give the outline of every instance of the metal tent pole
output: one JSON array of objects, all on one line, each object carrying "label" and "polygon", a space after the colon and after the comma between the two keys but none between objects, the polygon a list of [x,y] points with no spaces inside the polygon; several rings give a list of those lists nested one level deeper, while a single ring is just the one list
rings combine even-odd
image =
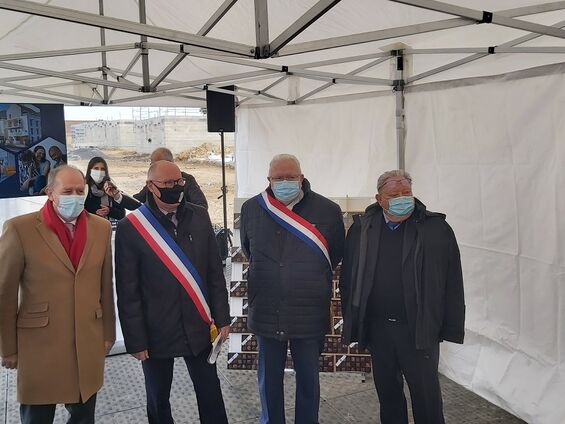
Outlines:
[{"label": "metal tent pole", "polygon": [[[108,80],[107,67],[107,55],[105,51],[101,51],[102,71],[102,76],[103,80]],[[100,27],[100,35],[101,47],[105,47],[106,45],[105,29]],[[104,85],[103,88],[103,100],[106,104],[109,99],[109,93],[108,86]],[[104,16],[104,0],[99,0],[99,12],[100,16]]]},{"label": "metal tent pole", "polygon": [[[141,59],[142,65],[143,81],[142,92],[149,92],[151,88],[149,69],[149,52],[146,46],[147,40],[147,36],[142,34],[141,39]],[[146,24],[146,13],[145,0],[139,0],[139,19],[141,24]]]},{"label": "metal tent pole", "polygon": [[227,231],[227,190],[226,179],[225,156],[225,150],[224,135],[224,131],[220,131],[221,141],[221,150],[222,172],[222,186],[221,190],[222,192],[223,214],[223,225],[225,230]]},{"label": "metal tent pole", "polygon": [[[221,140],[221,150],[222,172],[222,195],[223,217],[223,245],[228,249],[227,253],[229,257],[229,250],[230,230],[228,229],[227,212],[227,191],[226,177],[225,154],[224,131],[223,130],[220,132]],[[224,264],[225,264],[225,258],[221,257]]]},{"label": "metal tent pole", "polygon": [[404,75],[404,50],[398,50],[394,52],[396,64],[395,65],[395,73],[394,88],[396,99],[396,123],[397,145],[397,163],[398,169],[405,170],[405,137],[406,133],[405,124],[405,107],[404,88],[405,84]]}]

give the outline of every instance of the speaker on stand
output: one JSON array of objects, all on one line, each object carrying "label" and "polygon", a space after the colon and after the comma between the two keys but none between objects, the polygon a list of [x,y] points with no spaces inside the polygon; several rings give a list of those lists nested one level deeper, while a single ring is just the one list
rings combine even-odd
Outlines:
[{"label": "speaker on stand", "polygon": [[225,266],[225,261],[229,255],[228,243],[231,244],[230,231],[227,224],[227,191],[225,161],[225,151],[224,132],[235,132],[235,85],[218,88],[206,88],[207,122],[208,132],[219,132],[221,143],[222,179],[221,197],[223,204],[223,228],[216,231],[216,239],[222,260]]}]

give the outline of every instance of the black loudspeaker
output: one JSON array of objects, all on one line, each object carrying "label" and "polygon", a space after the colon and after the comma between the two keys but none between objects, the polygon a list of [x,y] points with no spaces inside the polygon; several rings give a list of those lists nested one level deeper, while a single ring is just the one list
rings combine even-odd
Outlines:
[{"label": "black loudspeaker", "polygon": [[[206,90],[207,116],[208,132],[235,132],[235,96],[230,94],[208,90]],[[236,87],[232,86],[220,87],[225,90],[234,91]]]}]

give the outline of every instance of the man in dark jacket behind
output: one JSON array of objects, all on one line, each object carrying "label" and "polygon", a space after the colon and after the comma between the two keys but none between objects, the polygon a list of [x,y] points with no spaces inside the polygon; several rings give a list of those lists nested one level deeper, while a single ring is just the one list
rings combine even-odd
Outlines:
[{"label": "man in dark jacket behind", "polygon": [[374,380],[380,403],[380,417],[383,424],[408,424],[406,401],[403,390],[403,376],[406,380],[411,394],[415,424],[444,424],[441,393],[438,377],[439,343],[444,340],[463,344],[465,307],[460,257],[455,235],[442,214],[427,211],[425,205],[413,197],[411,177],[406,171],[396,170],[385,173],[378,178],[376,203],[368,207],[364,215],[356,216],[348,233],[340,283],[344,321],[343,343],[348,344],[357,340],[363,348],[368,346],[372,356]]},{"label": "man in dark jacket behind", "polygon": [[283,379],[289,341],[296,375],[296,394],[295,423],[300,424],[318,423],[319,398],[320,394],[318,370],[324,335],[329,327],[332,271],[342,258],[344,238],[344,226],[340,208],[337,204],[310,190],[310,184],[303,176],[297,158],[291,155],[278,155],[271,160],[268,180],[270,184],[266,191],[245,202],[241,210],[241,238],[242,246],[250,261],[248,277],[249,303],[248,328],[257,335],[259,346],[258,377],[262,411],[260,423],[277,424],[285,423]]},{"label": "man in dark jacket behind", "polygon": [[[186,180],[183,191],[185,201],[201,206],[206,209],[208,209],[208,204],[205,196],[197,182],[194,176],[184,172],[181,172],[182,177]],[[170,162],[174,162],[174,158],[172,152],[166,148],[162,147],[154,150],[150,156],[150,164],[163,160]],[[132,196],[141,203],[146,201],[148,189],[145,185],[140,192]]]},{"label": "man in dark jacket behind", "polygon": [[[119,222],[116,234],[116,281],[119,315],[127,351],[142,362],[147,395],[147,413],[150,424],[173,424],[169,399],[175,357],[183,357],[193,381],[202,423],[219,424],[228,423],[215,364],[207,363],[214,323],[220,330],[220,339],[225,340],[228,336],[230,319],[226,285],[213,231],[207,211],[201,207],[182,201],[184,180],[178,167],[171,162],[159,161],[150,166],[147,184],[148,190],[147,203]],[[201,298],[194,297],[185,286],[192,284],[193,293],[202,293]]]}]

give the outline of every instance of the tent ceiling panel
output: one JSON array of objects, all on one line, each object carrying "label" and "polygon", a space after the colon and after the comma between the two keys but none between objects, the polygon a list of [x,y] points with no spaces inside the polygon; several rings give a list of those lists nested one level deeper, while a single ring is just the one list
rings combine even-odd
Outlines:
[{"label": "tent ceiling panel", "polygon": [[[459,68],[452,69],[418,81],[413,84],[418,84],[441,81],[454,80],[465,78],[470,78],[493,75],[499,75],[507,73],[555,63],[565,63],[565,54],[558,55],[554,54],[537,54],[532,58],[527,61],[528,65],[525,65],[524,60],[520,58],[521,54],[498,54],[494,56],[486,56],[482,58],[464,65]],[[491,71],[496,68],[495,74]]]},{"label": "tent ceiling panel", "polygon": [[[555,37],[542,36],[522,44],[520,45],[525,47],[529,46],[532,47],[550,47],[552,46],[561,47],[565,46],[565,40],[555,38]],[[565,27],[565,21],[561,21],[563,22],[563,27]]]},{"label": "tent ceiling panel", "polygon": [[[316,22],[295,38],[291,43],[297,43],[370,31],[392,28],[399,26],[410,25],[451,18],[453,16],[435,12],[419,10],[413,7],[394,3],[387,0],[374,0],[370,2],[365,2],[360,8],[356,0],[343,0],[325,14]],[[286,2],[280,1],[269,5],[272,9],[276,4],[280,9],[279,13],[285,14]]]},{"label": "tent ceiling panel", "polygon": [[[222,19],[208,34],[211,37],[233,41],[254,46],[256,43],[254,13],[254,5],[253,0],[238,0]],[[189,16],[193,13],[192,10],[200,7],[196,5],[191,8],[189,13],[184,16]],[[213,12],[205,15],[204,23]],[[192,3],[201,4],[197,0]]]},{"label": "tent ceiling panel", "polygon": [[[100,45],[100,34],[97,28],[67,22],[63,23],[56,20],[40,17],[34,17],[23,22],[17,27],[10,31],[2,31],[0,38],[0,46],[2,54],[7,53],[37,51],[70,48],[78,48],[88,46]],[[2,11],[1,15],[6,12]]]},{"label": "tent ceiling panel", "polygon": [[[168,28],[196,34],[214,13],[224,2],[223,0],[209,0],[205,1],[191,0],[169,0],[165,1],[155,0],[146,0],[146,5],[148,21],[158,26],[165,26]],[[221,20],[222,25],[228,17],[233,11],[234,5]],[[248,41],[254,43],[254,39],[247,37]],[[218,33],[210,36],[217,37]],[[138,1],[131,0],[133,4]]]},{"label": "tent ceiling panel", "polygon": [[373,86],[369,87],[365,86],[358,86],[343,84],[334,84],[329,87],[318,93],[316,93],[306,99],[302,100],[303,101],[316,99],[327,98],[335,96],[352,95],[364,93],[370,90],[370,91],[374,92],[381,91],[384,93],[390,93],[390,88],[382,87],[377,87]]},{"label": "tent ceiling panel", "polygon": [[[526,31],[493,24],[480,24],[438,11],[453,10],[458,6],[476,11],[489,10],[500,16],[514,17],[522,21],[548,26],[565,20],[565,1],[535,0],[448,0],[434,11],[401,3],[427,5],[430,1],[362,0],[342,0],[338,2],[313,0],[268,0],[269,36],[271,43],[305,14],[323,4],[328,9],[288,43],[290,51],[300,43],[377,31],[381,34],[376,41],[294,55],[286,55],[265,60],[241,59],[234,61],[232,53],[206,50],[206,46],[216,42],[255,46],[255,0],[146,0],[147,27],[135,27],[135,31],[147,29],[149,75],[147,87],[160,95],[137,92],[144,83],[142,62],[140,57],[140,35],[117,31],[120,27],[105,30],[107,75],[111,100],[140,99],[148,95],[147,102],[158,104],[166,99],[168,91],[175,90],[174,95],[183,95],[183,103],[192,99],[177,91],[195,85],[236,83],[249,90],[267,90],[268,94],[288,100],[326,96],[334,92],[341,94],[380,90],[368,78],[391,79],[390,49],[405,48],[414,53],[407,56],[407,77],[426,75],[413,84],[452,79],[497,74],[565,60],[560,50],[550,53],[501,53],[485,58],[473,54],[467,49],[499,46],[528,35]],[[25,71],[41,73],[43,78],[27,80],[34,88],[69,93],[79,88],[82,97],[95,86],[102,93],[102,55],[99,46],[101,42],[99,28],[55,19],[3,10],[0,20],[0,80],[12,76],[25,76]],[[53,0],[36,2],[42,13],[51,13],[54,6],[76,10],[77,18],[97,15],[99,3],[94,0]],[[112,1],[106,0],[104,4],[104,19],[125,19],[136,25],[139,20],[139,0]],[[63,83],[67,74],[56,74],[81,67],[98,69],[82,87],[80,78],[68,78],[74,83],[68,86],[44,87]],[[520,47],[565,47],[565,40],[556,37],[538,36],[528,38]],[[63,56],[60,52],[50,57],[27,59],[1,57],[9,54],[45,52],[65,49],[81,49],[72,52],[81,55]],[[181,39],[193,40],[190,35],[208,31],[199,47],[179,44]],[[33,12],[34,2],[0,0],[0,7],[27,7]],[[268,87],[285,76],[281,66],[289,66],[296,76],[272,87]],[[451,28],[417,34],[422,24],[429,30],[429,22],[438,28],[446,28],[446,20]],[[430,75],[426,73],[459,61],[470,62]],[[123,43],[134,47],[131,51],[111,51]],[[165,37],[177,38],[176,43],[154,37],[165,35],[158,28],[168,31]],[[466,48],[465,53],[446,50],[437,55],[439,49]],[[383,60],[377,67],[362,68],[377,60]],[[307,64],[313,72],[300,71],[301,64]],[[402,26],[403,37],[390,30]],[[331,74],[336,74],[337,87],[332,86]],[[272,69],[272,77],[263,69]],[[91,21],[104,24],[110,21]]]}]

